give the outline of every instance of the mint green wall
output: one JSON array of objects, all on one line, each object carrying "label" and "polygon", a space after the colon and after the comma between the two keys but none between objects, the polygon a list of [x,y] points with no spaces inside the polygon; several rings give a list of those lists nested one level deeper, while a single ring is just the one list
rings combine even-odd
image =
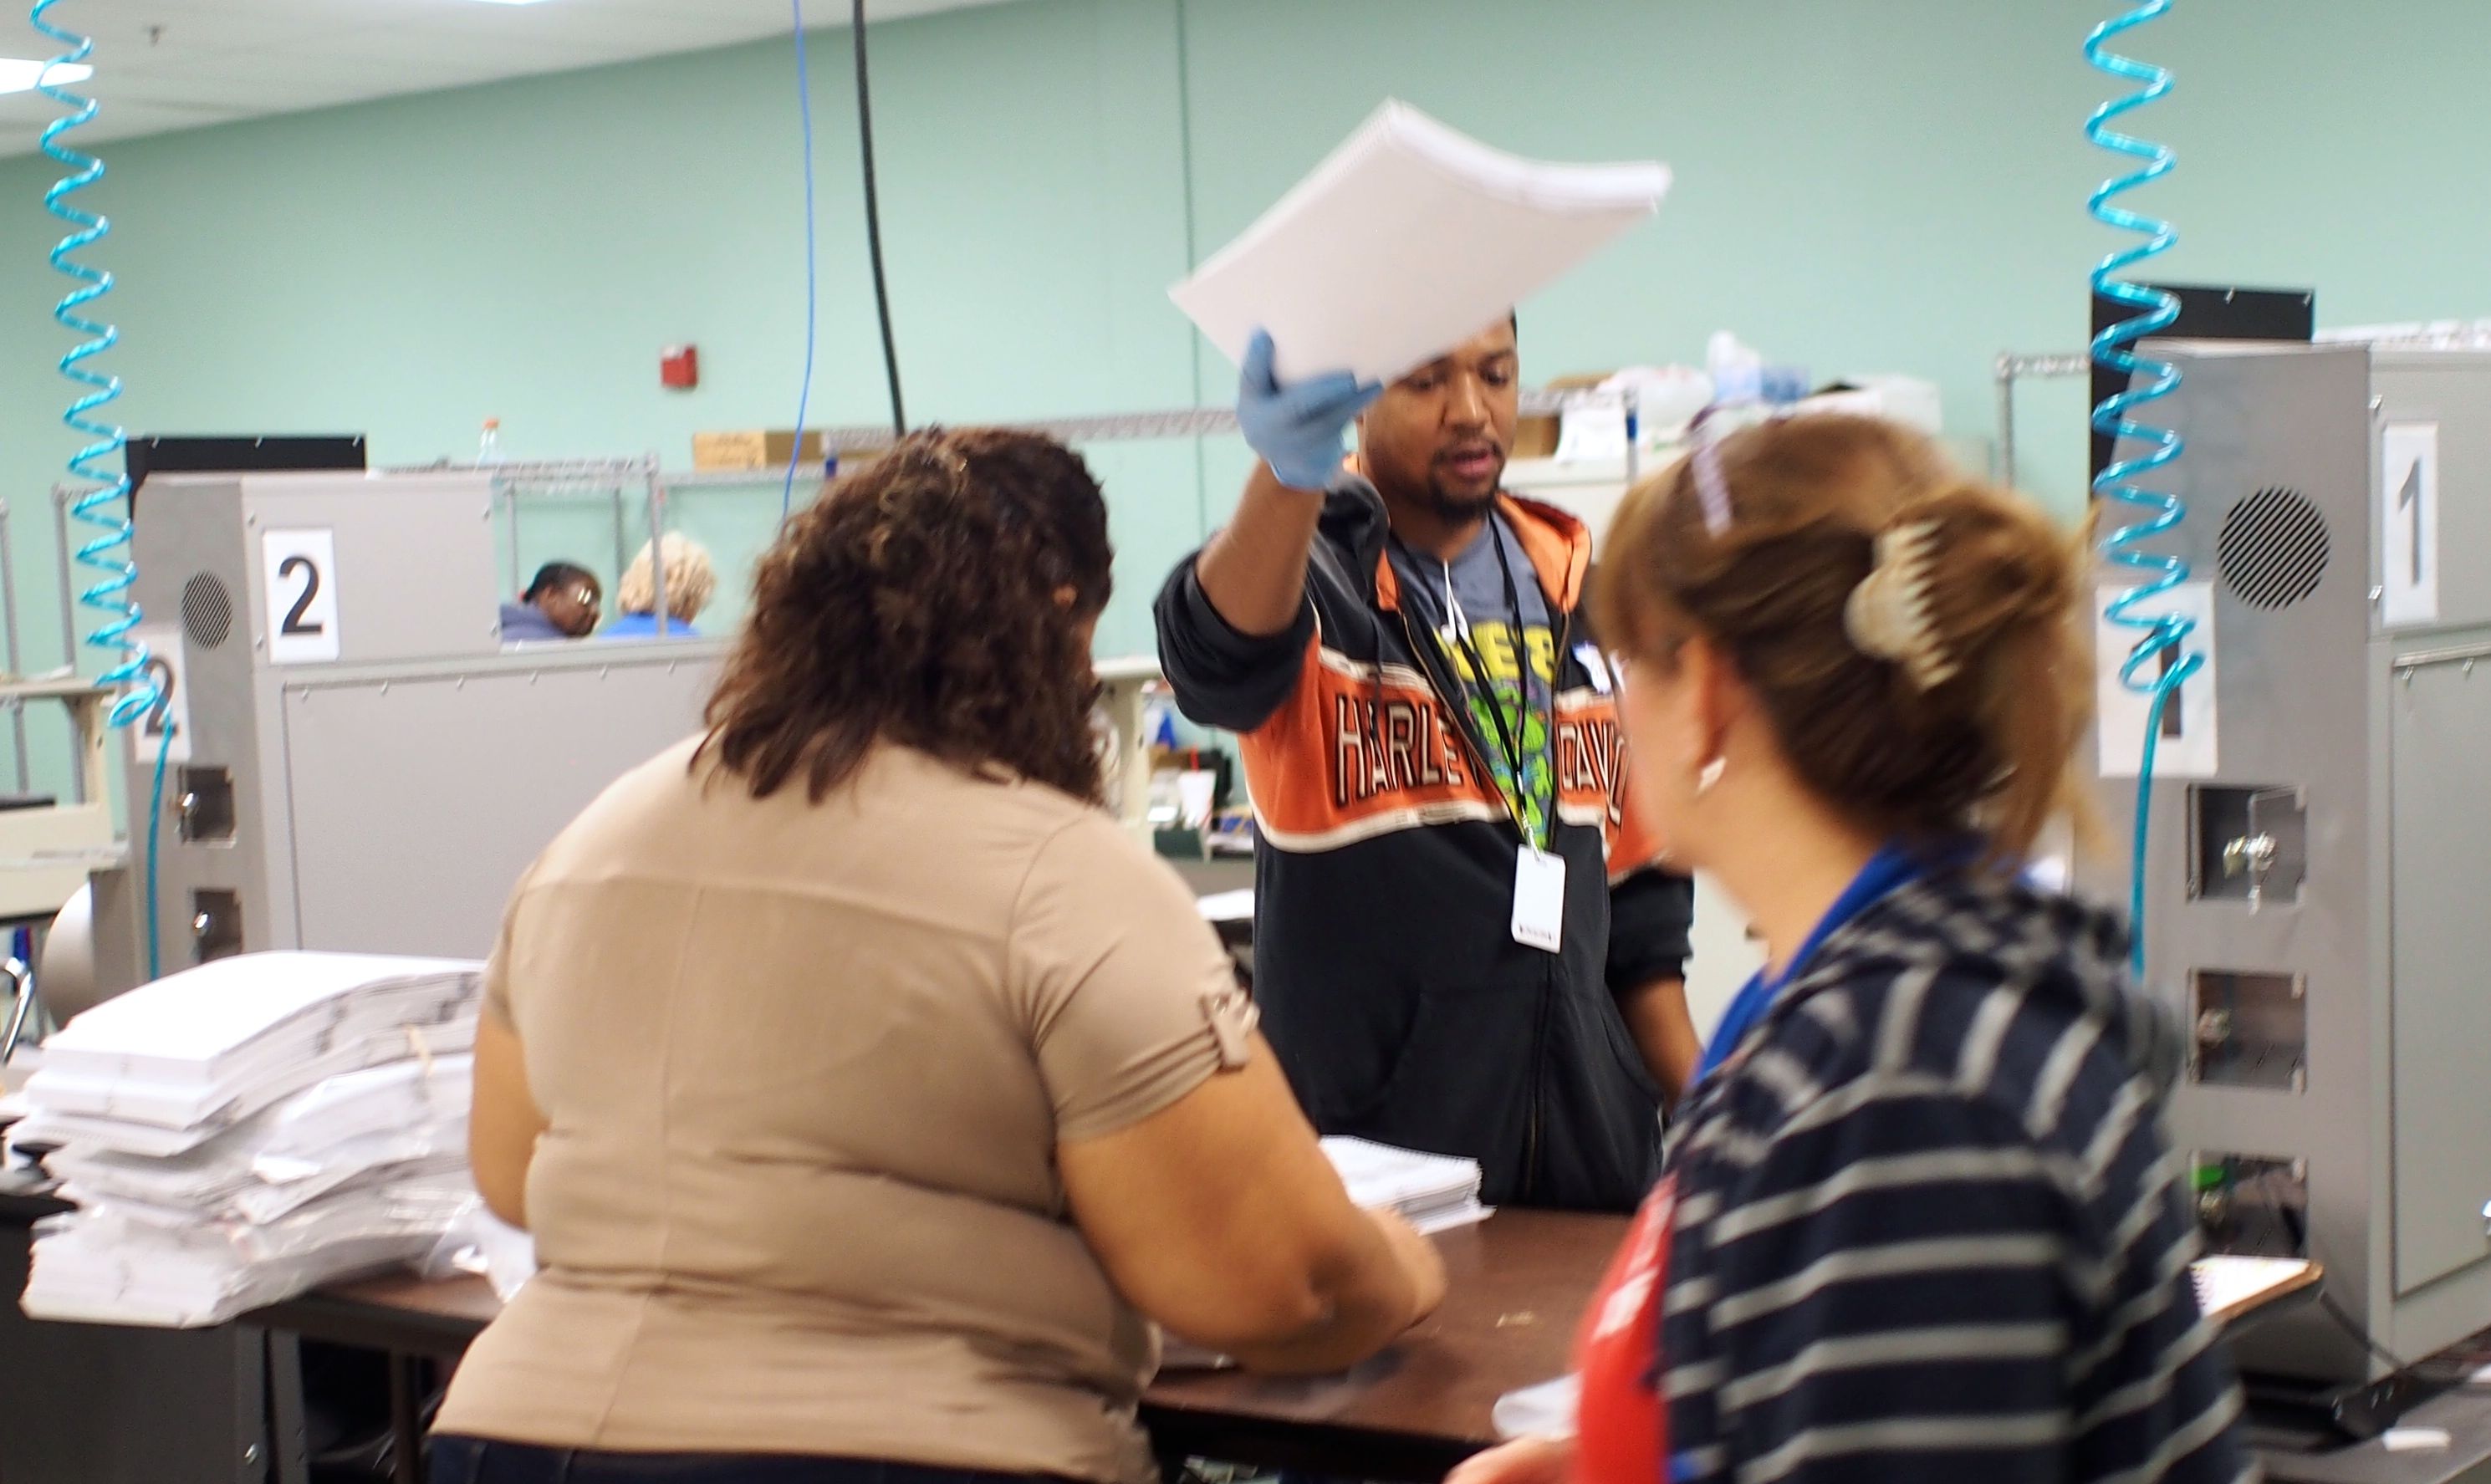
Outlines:
[{"label": "mint green wall", "polygon": [[[911,415],[955,422],[1224,400],[1229,376],[1164,302],[1165,286],[1247,221],[1387,94],[1507,146],[1556,158],[1663,157],[1680,180],[1662,218],[1523,309],[1532,375],[1696,356],[1718,327],[1822,372],[1901,369],[1940,380],[1953,430],[1985,438],[1996,352],[2074,349],[2083,332],[2083,272],[2111,239],[2082,217],[2083,193],[2106,172],[2078,127],[2105,88],[2076,49],[2107,3],[1811,0],[1028,0],[875,27],[875,92],[887,240]],[[106,145],[114,297],[130,425],[159,431],[367,429],[384,464],[469,454],[482,418],[498,414],[513,456],[655,451],[682,466],[692,430],[792,421],[804,306],[791,52],[784,42]],[[2181,72],[2180,93],[2143,121],[2183,152],[2158,201],[2183,227],[2175,278],[2317,285],[2328,322],[2491,313],[2491,197],[2472,185],[2491,105],[2469,73],[2491,47],[2491,7],[2455,0],[2355,8],[2307,0],[2192,0],[2137,40]],[[51,426],[66,391],[54,377],[44,160],[0,160],[0,490],[15,509],[29,664],[58,659],[45,492],[70,443]],[[844,31],[815,38],[823,289],[816,421],[873,422],[885,413],[861,229]],[[1222,442],[1098,447],[1126,559],[1101,648],[1146,648],[1148,596],[1169,562],[1228,508],[1243,453]],[[2058,383],[2024,398],[2024,480],[2072,510],[2080,476],[2080,392]],[[687,496],[680,514],[737,575],[771,525],[770,494]],[[593,504],[523,524],[527,556],[564,549],[611,567],[611,523]],[[705,386],[687,396],[657,388],[657,348],[686,338],[702,345]]]},{"label": "mint green wall", "polygon": [[[116,229],[97,257],[121,278],[107,305],[125,338],[109,364],[130,386],[120,414],[132,428],[160,431],[367,430],[380,464],[472,456],[481,420],[499,415],[512,457],[654,451],[682,468],[694,429],[790,424],[802,361],[803,261],[792,50],[784,42],[107,145],[108,181],[95,193]],[[884,215],[912,414],[952,422],[1186,402],[1191,394],[1190,335],[1162,293],[1187,268],[1175,11],[1163,0],[1040,0],[874,28]],[[42,316],[59,291],[43,256],[59,232],[40,206],[48,161],[0,160],[0,491],[15,508],[28,666],[59,660],[46,491],[74,442],[53,427],[68,393],[50,367],[66,339]],[[815,36],[823,292],[815,421],[868,423],[887,416],[863,246],[845,31]],[[1101,450],[1130,575],[1101,643],[1126,652],[1148,646],[1148,578],[1198,538],[1201,512],[1193,449]],[[776,517],[776,489],[684,495],[677,515],[717,548],[731,591]],[[524,555],[575,554],[612,575],[612,522],[601,503],[569,501],[522,519]],[[689,395],[658,387],[657,351],[679,339],[702,345],[704,386]],[[56,726],[35,726],[43,774],[58,778]]]},{"label": "mint green wall", "polygon": [[[1721,327],[1821,373],[1899,369],[1940,381],[1950,430],[1986,439],[1993,423],[1990,366],[1998,351],[2074,351],[2087,332],[2084,275],[2116,238],[2084,216],[2084,195],[2112,170],[2080,129],[2111,83],[2081,61],[2085,32],[2120,5],[2061,0],[1779,0],[1499,4],[1491,0],[1194,0],[1189,9],[1196,212],[1205,245],[1223,242],[1387,93],[1514,150],[1555,158],[1661,157],[1678,179],[1660,220],[1524,307],[1525,370],[1535,378],[1656,358],[1700,361],[1705,335]],[[2491,196],[2475,186],[2491,102],[2470,79],[2474,61],[2491,52],[2491,7],[2456,0],[2359,7],[2306,0],[2189,0],[2133,36],[2133,47],[2177,69],[2179,89],[2134,123],[2182,150],[2180,170],[2145,196],[2181,225],[2182,247],[2162,261],[2174,280],[2318,286],[2325,322],[2491,314]],[[2082,497],[2084,393],[2074,382],[2038,385],[2019,399],[2020,479],[2070,511]]]}]

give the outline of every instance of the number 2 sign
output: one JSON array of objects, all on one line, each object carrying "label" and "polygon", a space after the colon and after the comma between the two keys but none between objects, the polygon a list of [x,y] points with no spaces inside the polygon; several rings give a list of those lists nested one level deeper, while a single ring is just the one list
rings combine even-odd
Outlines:
[{"label": "number 2 sign", "polygon": [[279,664],[335,661],[340,654],[334,531],[322,530],[271,530],[262,537],[264,616],[270,662]]},{"label": "number 2 sign", "polygon": [[168,763],[187,763],[190,757],[190,728],[181,630],[175,624],[135,627],[129,632],[129,641],[144,646],[148,655],[143,677],[126,688],[125,695],[153,691],[153,700],[143,716],[128,729],[133,763],[142,768],[153,768],[161,747]]}]

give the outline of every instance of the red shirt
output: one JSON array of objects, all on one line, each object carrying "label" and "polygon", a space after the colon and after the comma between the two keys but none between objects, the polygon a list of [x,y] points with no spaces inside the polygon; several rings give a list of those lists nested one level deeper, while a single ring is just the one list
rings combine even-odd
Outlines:
[{"label": "red shirt", "polygon": [[1657,1389],[1659,1324],[1674,1214],[1674,1180],[1665,1178],[1649,1197],[1588,1310],[1577,1344],[1577,1363],[1581,1381],[1575,1474],[1578,1484],[1650,1484],[1668,1478],[1667,1406]]}]

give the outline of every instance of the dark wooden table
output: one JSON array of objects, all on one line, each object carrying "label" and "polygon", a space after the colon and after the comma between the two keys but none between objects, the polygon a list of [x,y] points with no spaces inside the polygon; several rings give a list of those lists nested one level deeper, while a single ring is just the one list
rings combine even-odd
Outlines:
[{"label": "dark wooden table", "polygon": [[[1490,1411],[1503,1393],[1556,1378],[1567,1370],[1576,1322],[1627,1226],[1623,1218],[1512,1211],[1437,1238],[1450,1269],[1449,1296],[1441,1311],[1382,1355],[1345,1376],[1302,1380],[1264,1379],[1234,1372],[1170,1373],[1149,1388],[1143,1416],[1162,1458],[1199,1457],[1367,1480],[1432,1480],[1495,1440]],[[321,1291],[260,1312],[245,1323],[309,1338],[378,1349],[402,1357],[455,1358],[500,1310],[494,1294],[480,1278],[429,1283],[406,1277],[382,1277]],[[399,1380],[393,1386],[403,1458],[412,1459],[417,1425],[411,1390]]]},{"label": "dark wooden table", "polygon": [[1626,1230],[1626,1219],[1514,1211],[1438,1237],[1450,1273],[1448,1299],[1442,1309],[1390,1351],[1344,1377],[1291,1381],[1226,1373],[1164,1375],[1145,1396],[1145,1419],[1162,1455],[1206,1457],[1363,1479],[1429,1480],[1496,1440],[1490,1416],[1495,1401],[1507,1392],[1557,1378],[1568,1369],[1576,1323]]}]

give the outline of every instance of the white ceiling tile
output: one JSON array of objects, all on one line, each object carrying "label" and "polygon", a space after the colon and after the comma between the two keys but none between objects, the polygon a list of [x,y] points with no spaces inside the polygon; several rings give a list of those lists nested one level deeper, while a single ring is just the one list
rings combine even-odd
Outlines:
[{"label": "white ceiling tile", "polygon": [[[104,103],[98,121],[81,137],[101,142],[220,122],[721,46],[779,34],[788,25],[787,0],[555,0],[533,6],[487,5],[469,0],[82,0],[54,13],[64,25],[94,37],[97,76],[82,88]],[[57,107],[40,95],[0,96],[0,156],[29,153]],[[871,0],[872,18],[892,19],[1009,0]],[[45,55],[44,37],[0,24],[0,55]],[[824,28],[845,24],[848,5],[819,0],[806,20]]]}]

